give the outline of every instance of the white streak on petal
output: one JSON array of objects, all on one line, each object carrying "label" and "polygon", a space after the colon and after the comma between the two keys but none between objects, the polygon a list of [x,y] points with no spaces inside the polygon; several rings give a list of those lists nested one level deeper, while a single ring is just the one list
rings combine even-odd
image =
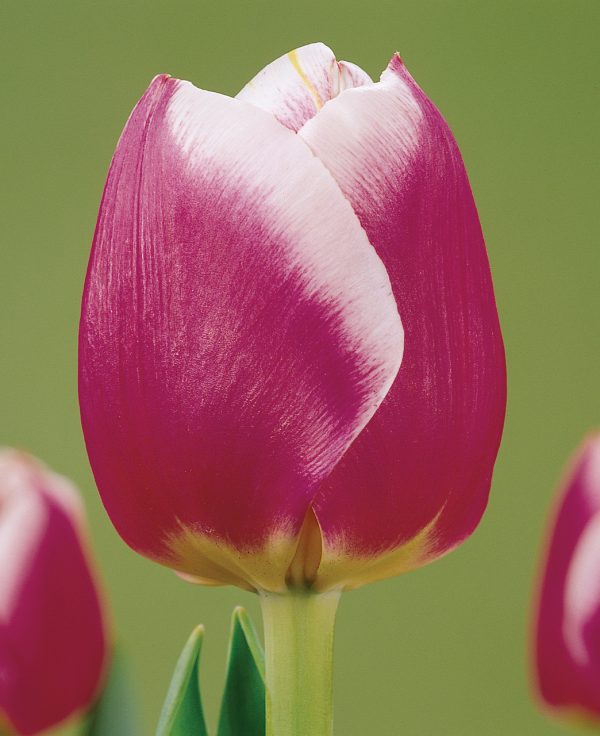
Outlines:
[{"label": "white streak on petal", "polygon": [[585,466],[582,471],[581,485],[585,492],[586,498],[594,510],[600,507],[600,442],[590,442],[586,458]]},{"label": "white streak on petal", "polygon": [[[388,69],[382,75],[380,83],[347,89],[323,108],[319,115],[308,120],[298,132],[319,159],[323,161],[359,214],[365,211],[373,213],[384,212],[388,205],[387,194],[402,187],[399,179],[410,171],[410,162],[421,143],[421,122],[423,114],[410,90],[398,76]],[[395,134],[389,135],[393,127]]]},{"label": "white streak on petal", "polygon": [[[396,375],[402,356],[402,328],[387,272],[359,224],[349,203],[342,197],[334,180],[316,157],[310,156],[304,142],[252,105],[217,94],[197,89],[190,82],[180,82],[170,103],[167,115],[173,138],[198,176],[205,176],[208,160],[217,161],[224,177],[233,177],[247,197],[266,211],[277,213],[277,221],[272,224],[286,234],[285,240],[289,245],[282,257],[286,257],[290,268],[302,272],[307,295],[317,300],[326,300],[342,317],[351,346],[361,355],[373,371],[387,377],[374,397],[366,423],[387,392]],[[289,196],[291,192],[303,192],[302,197]],[[239,126],[239,134],[235,134],[233,126]]]},{"label": "white streak on petal", "polygon": [[10,560],[10,564],[0,564],[0,622],[8,619],[20,595],[20,586],[26,578],[24,572],[31,567],[44,532],[48,517],[46,497],[59,505],[75,524],[83,528],[83,506],[78,495],[67,480],[49,471],[45,466],[26,454],[13,450],[0,448],[0,560],[6,561]]},{"label": "white streak on petal", "polygon": [[273,114],[280,123],[296,132],[309,119],[318,113],[326,103],[345,89],[373,83],[370,78],[358,65],[347,62],[338,62],[330,48],[321,43],[314,43],[294,50],[280,57],[268,65],[260,72],[238,93],[237,98],[250,103]]},{"label": "white streak on petal", "polygon": [[563,630],[564,639],[572,657],[581,666],[587,665],[590,660],[589,646],[586,641],[586,626],[598,611],[600,604],[600,514],[597,514],[590,522],[581,536],[574,552],[566,579]]},{"label": "white streak on petal", "polygon": [[338,94],[347,89],[364,86],[371,86],[373,82],[369,75],[361,68],[357,65],[351,62],[343,61],[338,62],[339,72],[339,87]]}]

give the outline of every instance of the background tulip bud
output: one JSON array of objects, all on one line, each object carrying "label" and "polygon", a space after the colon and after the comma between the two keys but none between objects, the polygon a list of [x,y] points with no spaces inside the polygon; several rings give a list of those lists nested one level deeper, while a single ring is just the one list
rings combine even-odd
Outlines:
[{"label": "background tulip bud", "polygon": [[106,656],[106,636],[98,590],[90,566],[84,527],[83,508],[75,490],[67,480],[51,472],[31,457],[13,450],[1,450],[0,455],[0,627],[0,722],[4,719],[17,733],[27,736],[47,729],[90,705],[99,689]]},{"label": "background tulip bud", "polygon": [[538,690],[544,704],[570,719],[600,721],[600,435],[596,435],[585,442],[575,457],[559,492],[556,509],[549,523],[547,548],[543,562],[541,588],[535,614],[535,671]]},{"label": "background tulip bud", "polygon": [[202,583],[232,583],[252,589],[275,591],[307,584],[318,590],[349,588],[418,566],[450,550],[472,532],[484,510],[503,423],[505,403],[504,355],[485,247],[471,192],[457,146],[443,119],[395,56],[377,85],[357,66],[336,60],[329,48],[316,43],[275,60],[232,100],[165,76],[156,78],[134,110],[119,141],[105,187],[85,286],[80,335],[80,402],[89,458],[106,508],[120,534],[134,549]]}]

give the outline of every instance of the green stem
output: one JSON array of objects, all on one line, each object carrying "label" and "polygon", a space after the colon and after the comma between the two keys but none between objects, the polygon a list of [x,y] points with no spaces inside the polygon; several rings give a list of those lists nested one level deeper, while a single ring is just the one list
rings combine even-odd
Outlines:
[{"label": "green stem", "polygon": [[338,591],[318,594],[307,591],[290,591],[286,594],[261,593],[261,599],[265,636],[266,672],[266,736],[331,736],[333,724],[333,648],[335,617],[340,595]]}]

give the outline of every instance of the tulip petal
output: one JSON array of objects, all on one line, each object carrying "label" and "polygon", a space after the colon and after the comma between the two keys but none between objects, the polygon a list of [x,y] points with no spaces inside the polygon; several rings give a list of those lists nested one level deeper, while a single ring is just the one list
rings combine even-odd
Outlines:
[{"label": "tulip petal", "polygon": [[600,588],[598,572],[600,568],[600,435],[587,440],[576,456],[561,491],[556,510],[550,523],[548,548],[545,555],[543,576],[536,615],[536,671],[539,691],[545,703],[572,716],[584,714],[600,723]]},{"label": "tulip petal", "polygon": [[409,75],[398,56],[394,57],[378,84],[347,90],[331,101],[298,132],[301,137],[330,170],[353,207],[387,269],[405,329],[405,355],[397,378],[377,413],[321,487],[313,505],[326,542],[320,573],[321,585],[349,582],[374,556],[385,555],[388,562],[372,574],[379,578],[411,568],[456,546],[474,529],[485,507],[503,423],[505,404],[505,361],[488,262],[477,214],[459,150],[443,118]]},{"label": "tulip petal", "polygon": [[90,705],[99,687],[104,667],[106,636],[95,582],[92,578],[86,552],[78,531],[81,520],[69,510],[79,505],[74,491],[65,480],[49,472],[31,458],[14,451],[3,451],[0,455],[0,662],[0,714],[4,714],[20,735],[35,734],[57,724],[75,712]]},{"label": "tulip petal", "polygon": [[370,77],[357,65],[342,61],[338,63],[331,49],[321,43],[314,43],[294,50],[280,57],[268,65],[260,72],[238,93],[237,98],[248,102],[273,114],[279,122],[292,130],[296,131],[322,108],[324,104],[345,89],[373,83]]},{"label": "tulip petal", "polygon": [[396,374],[402,357],[402,328],[387,273],[335,181],[305,144],[266,112],[244,102],[196,89],[187,82],[157,77],[132,114],[116,150],[103,197],[84,294],[80,339],[80,404],[88,452],[102,498],[119,533],[136,550],[197,578],[257,587],[282,586],[296,537],[316,488],[379,406]]}]

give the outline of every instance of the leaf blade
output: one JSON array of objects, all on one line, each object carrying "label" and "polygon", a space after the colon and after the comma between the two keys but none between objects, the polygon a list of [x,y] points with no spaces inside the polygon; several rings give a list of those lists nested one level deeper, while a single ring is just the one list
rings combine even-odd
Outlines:
[{"label": "leaf blade", "polygon": [[84,723],[82,733],[86,736],[114,736],[114,734],[123,734],[129,736],[141,736],[141,728],[132,685],[126,658],[121,648],[117,647],[114,651],[108,675],[103,690]]},{"label": "leaf blade", "polygon": [[248,615],[243,608],[238,607],[233,611],[229,649],[226,680],[221,707],[217,736],[265,736],[265,700],[264,653],[256,632]]},{"label": "leaf blade", "polygon": [[156,736],[188,736],[192,733],[196,736],[207,736],[207,732],[201,699],[199,681],[199,659],[203,640],[204,630],[203,626],[197,626],[188,639],[177,662],[163,706],[156,732]]}]

